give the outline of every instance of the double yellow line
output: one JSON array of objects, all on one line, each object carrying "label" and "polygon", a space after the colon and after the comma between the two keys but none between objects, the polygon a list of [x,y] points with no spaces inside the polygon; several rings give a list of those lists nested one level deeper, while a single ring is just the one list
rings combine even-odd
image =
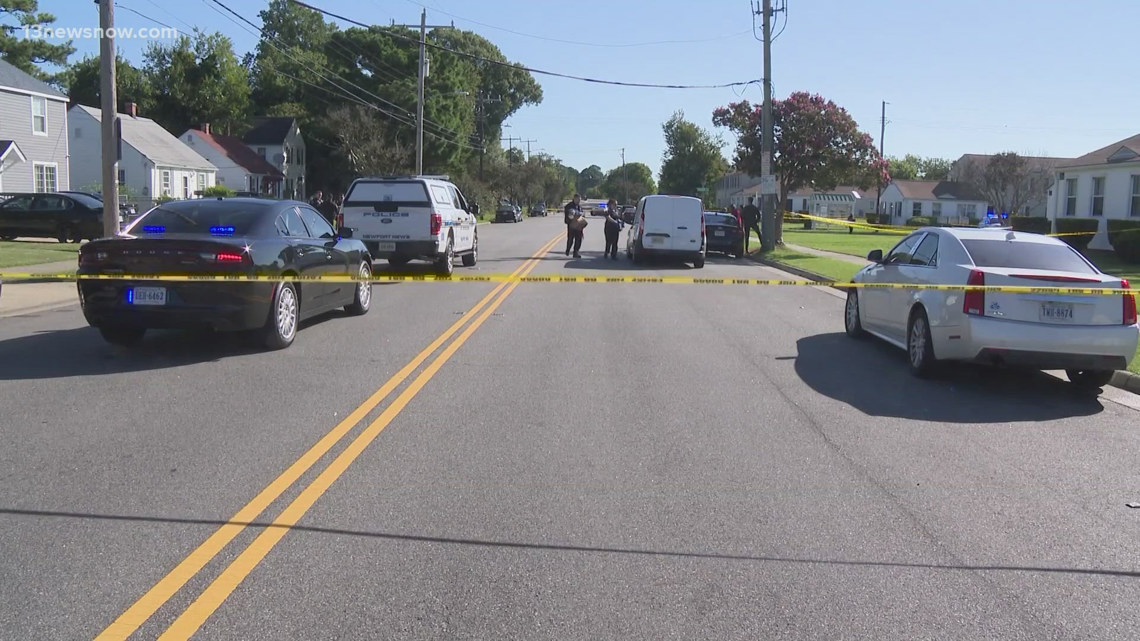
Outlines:
[{"label": "double yellow line", "polygon": [[[395,418],[521,283],[515,281],[500,284],[419,354],[256,496],[119,617],[97,637],[97,641],[121,640],[129,638],[274,502],[418,369],[434,353],[466,325],[466,329],[440,353],[376,419],[363,430],[199,596],[159,638],[165,640],[190,639],[316,502]],[[538,266],[541,259],[563,238],[562,233],[546,244],[511,275],[526,276]]]}]

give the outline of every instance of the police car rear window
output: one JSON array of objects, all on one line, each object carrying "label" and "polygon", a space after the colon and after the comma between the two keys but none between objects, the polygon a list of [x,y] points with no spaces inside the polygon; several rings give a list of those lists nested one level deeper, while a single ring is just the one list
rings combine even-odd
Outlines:
[{"label": "police car rear window", "polygon": [[345,205],[390,203],[399,206],[414,206],[431,207],[431,200],[424,183],[417,181],[379,181],[375,182],[359,182],[352,186],[345,198]]}]

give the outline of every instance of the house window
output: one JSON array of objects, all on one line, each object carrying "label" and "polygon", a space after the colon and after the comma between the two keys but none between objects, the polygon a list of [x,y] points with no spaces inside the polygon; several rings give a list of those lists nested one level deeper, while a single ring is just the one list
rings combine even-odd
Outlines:
[{"label": "house window", "polygon": [[1104,197],[1105,177],[1094,177],[1093,182],[1091,216],[1104,216]]},{"label": "house window", "polygon": [[1065,216],[1076,216],[1077,196],[1077,179],[1073,178],[1066,180],[1066,195]]},{"label": "house window", "polygon": [[207,188],[206,183],[206,173],[199,173],[197,179],[198,189],[203,192]]},{"label": "house window", "polygon": [[257,150],[258,155],[260,155],[264,160],[266,157],[266,148],[264,147],[258,147]]},{"label": "house window", "polygon": [[921,202],[914,202],[912,205],[912,216],[921,216],[922,214],[923,206]]},{"label": "house window", "polygon": [[932,216],[936,218],[940,218],[942,214],[942,203],[938,202],[934,202],[932,205]]},{"label": "house window", "polygon": [[57,165],[45,163],[33,163],[34,181],[34,187],[35,191],[41,193],[57,191]]},{"label": "house window", "polygon": [[161,174],[161,186],[162,194],[169,196],[171,188],[171,172],[168,170],[163,170]]},{"label": "house window", "polygon": [[120,185],[125,183],[125,169],[117,169],[117,181]]},{"label": "house window", "polygon": [[1133,175],[1131,178],[1131,189],[1130,216],[1136,217],[1140,217],[1140,175]]},{"label": "house window", "polygon": [[31,99],[32,115],[33,133],[39,135],[47,135],[47,102],[46,98],[32,95]]}]

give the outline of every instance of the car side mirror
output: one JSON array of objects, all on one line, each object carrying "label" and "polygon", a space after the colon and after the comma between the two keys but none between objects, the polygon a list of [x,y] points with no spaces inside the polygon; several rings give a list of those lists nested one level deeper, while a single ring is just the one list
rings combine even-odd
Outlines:
[{"label": "car side mirror", "polygon": [[867,260],[874,263],[882,263],[883,259],[883,252],[881,249],[877,249],[870,252],[867,256]]},{"label": "car side mirror", "polygon": [[353,238],[353,228],[341,228],[338,232],[339,238],[349,239]]}]

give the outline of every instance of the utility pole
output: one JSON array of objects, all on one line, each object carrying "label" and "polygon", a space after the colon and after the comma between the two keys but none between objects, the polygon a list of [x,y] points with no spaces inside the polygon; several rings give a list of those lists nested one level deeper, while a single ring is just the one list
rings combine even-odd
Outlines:
[{"label": "utility pole", "polygon": [[628,183],[626,171],[625,149],[621,148],[622,168],[622,174],[623,196],[622,205],[628,205]]},{"label": "utility pole", "polygon": [[420,29],[419,50],[419,64],[417,93],[416,144],[416,175],[423,175],[423,170],[424,108],[426,87],[426,79],[429,74],[429,59],[427,55],[426,36],[428,29],[445,28],[453,28],[455,24],[449,25],[428,25],[426,21],[426,9],[422,9],[421,22],[417,25],[397,25],[393,23],[392,27],[415,28]]},{"label": "utility pole", "polygon": [[102,143],[101,147],[104,236],[111,237],[119,234],[118,172],[119,148],[117,137],[119,131],[117,105],[116,78],[116,46],[114,36],[114,0],[100,0],[100,16],[101,38],[100,46],[101,96],[101,123]]},{"label": "utility pole", "polygon": [[484,91],[480,89],[477,96],[477,112],[479,132],[480,152],[480,161],[479,172],[480,181],[484,180],[484,161],[486,148],[485,127],[485,104],[490,103],[501,102],[501,98],[496,98],[492,99],[487,97]]},{"label": "utility pole", "polygon": [[763,83],[764,97],[762,112],[761,191],[761,205],[762,209],[761,232],[763,236],[761,246],[763,251],[773,251],[776,245],[776,214],[773,204],[774,199],[770,193],[774,178],[772,171],[772,161],[774,145],[774,134],[771,67],[772,21],[772,0],[762,0],[764,65]]},{"label": "utility pole", "polygon": [[[885,126],[886,122],[885,113],[885,108],[888,102],[884,101],[882,103],[881,123],[880,142],[880,160],[884,160],[884,148]],[[878,192],[876,200],[876,213],[878,213],[881,205],[881,197],[883,189],[882,173],[880,170],[878,178]]]},{"label": "utility pole", "polygon": [[506,138],[509,146],[508,151],[508,155],[509,165],[513,167],[514,163],[514,158],[512,153],[514,149],[513,141],[522,141],[522,138],[510,137]]},{"label": "utility pole", "polygon": [[520,144],[524,143],[527,145],[526,158],[527,162],[529,162],[530,158],[531,149],[530,148],[531,143],[537,142],[537,140],[520,140]]}]

